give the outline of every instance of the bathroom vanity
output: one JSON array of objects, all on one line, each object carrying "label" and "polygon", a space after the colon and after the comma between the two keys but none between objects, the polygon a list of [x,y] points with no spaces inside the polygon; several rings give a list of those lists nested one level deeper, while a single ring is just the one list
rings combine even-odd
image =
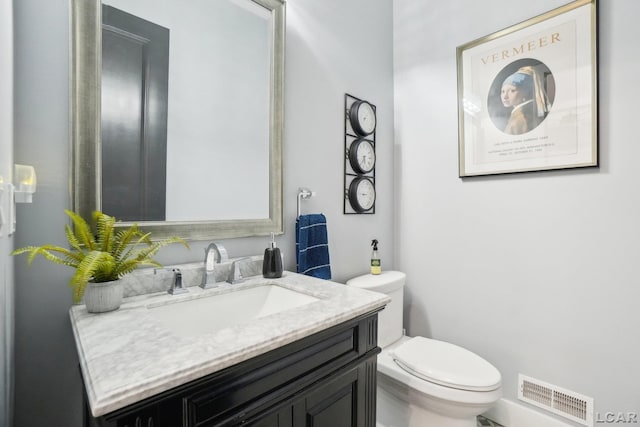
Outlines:
[{"label": "bathroom vanity", "polygon": [[[375,426],[376,357],[380,350],[377,344],[377,314],[389,300],[387,296],[286,271],[281,279],[251,278],[238,285],[223,284],[213,289],[189,288],[190,292],[182,295],[154,294],[128,298],[118,311],[96,315],[87,313],[84,306],[74,306],[70,312],[85,388],[85,426],[133,427],[250,425],[255,426]],[[263,303],[253,304],[262,297]]]}]

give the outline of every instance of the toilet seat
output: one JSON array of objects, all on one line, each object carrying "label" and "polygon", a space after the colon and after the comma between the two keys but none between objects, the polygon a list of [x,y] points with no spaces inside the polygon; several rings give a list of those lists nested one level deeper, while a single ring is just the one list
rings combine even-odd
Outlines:
[{"label": "toilet seat", "polygon": [[495,367],[479,356],[461,347],[446,342],[420,337],[414,337],[407,340],[389,352],[395,363],[405,371],[425,381],[456,389],[472,391],[493,391],[501,386],[501,375]]}]

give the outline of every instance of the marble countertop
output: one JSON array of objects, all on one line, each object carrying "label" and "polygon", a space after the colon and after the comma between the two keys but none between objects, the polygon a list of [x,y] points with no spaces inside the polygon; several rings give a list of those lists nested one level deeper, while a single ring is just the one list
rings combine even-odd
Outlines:
[{"label": "marble countertop", "polygon": [[[190,287],[188,294],[172,295],[162,292],[125,298],[120,309],[109,313],[95,314],[88,313],[83,305],[73,306],[70,310],[70,316],[91,411],[94,416],[100,416],[201,377],[205,376],[384,306],[391,300],[386,295],[285,271],[281,279],[267,279],[257,276],[235,285],[223,284],[216,288],[204,290],[199,287]],[[175,334],[148,313],[148,307],[215,295],[270,283],[313,296],[319,300],[306,305],[206,333],[192,334]]]}]

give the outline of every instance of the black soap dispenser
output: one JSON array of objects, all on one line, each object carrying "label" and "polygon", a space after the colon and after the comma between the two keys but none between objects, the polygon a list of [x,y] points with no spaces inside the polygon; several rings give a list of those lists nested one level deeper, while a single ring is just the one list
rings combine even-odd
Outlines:
[{"label": "black soap dispenser", "polygon": [[263,278],[281,278],[283,271],[283,267],[281,254],[280,249],[276,247],[275,237],[274,233],[271,233],[271,238],[270,247],[266,248],[264,252],[263,263]]}]

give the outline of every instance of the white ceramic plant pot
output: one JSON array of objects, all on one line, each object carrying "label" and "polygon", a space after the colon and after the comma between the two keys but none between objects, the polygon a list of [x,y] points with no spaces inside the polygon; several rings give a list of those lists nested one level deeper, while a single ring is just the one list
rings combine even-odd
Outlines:
[{"label": "white ceramic plant pot", "polygon": [[97,283],[88,283],[85,289],[84,296],[84,301],[88,312],[93,313],[101,313],[115,310],[119,308],[122,302],[123,290],[123,284],[122,280],[116,280],[116,281]]}]

